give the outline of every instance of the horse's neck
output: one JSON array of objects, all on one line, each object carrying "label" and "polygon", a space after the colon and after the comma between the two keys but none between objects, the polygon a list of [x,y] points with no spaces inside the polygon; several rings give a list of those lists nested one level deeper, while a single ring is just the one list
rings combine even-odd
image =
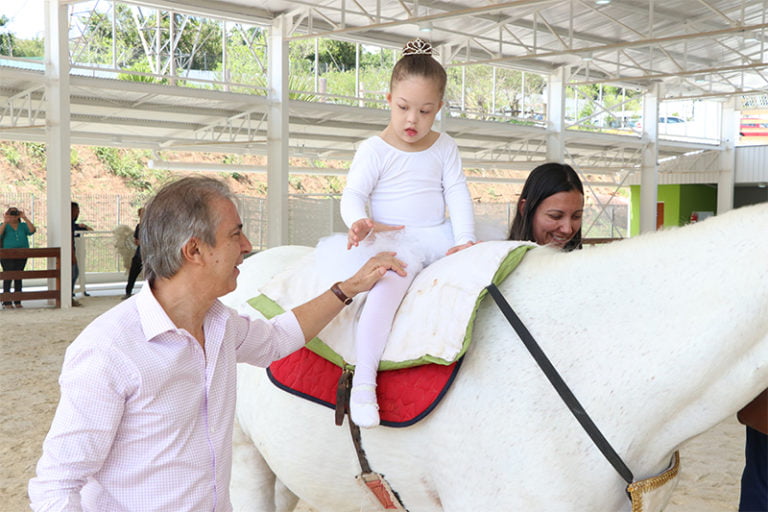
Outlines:
[{"label": "horse's neck", "polygon": [[599,425],[621,445],[615,447],[642,466],[657,461],[679,443],[713,426],[735,412],[768,384],[768,359],[768,273],[764,264],[768,243],[760,234],[768,221],[768,209],[760,208],[707,221],[712,224],[644,237],[607,247],[566,254],[531,254],[502,288],[510,302],[567,380]]}]

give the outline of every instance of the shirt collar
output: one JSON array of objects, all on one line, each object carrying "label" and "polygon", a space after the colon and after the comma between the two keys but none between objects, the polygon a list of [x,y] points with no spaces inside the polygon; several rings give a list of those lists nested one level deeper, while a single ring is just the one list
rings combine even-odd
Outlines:
[{"label": "shirt collar", "polygon": [[[169,332],[179,333],[183,330],[177,327],[157,300],[153,293],[149,282],[145,282],[136,297],[136,305],[143,332],[147,340],[151,341],[160,335]],[[228,316],[228,309],[217,299],[207,313],[204,322],[206,326],[212,321],[217,321],[221,319],[225,321]]]}]

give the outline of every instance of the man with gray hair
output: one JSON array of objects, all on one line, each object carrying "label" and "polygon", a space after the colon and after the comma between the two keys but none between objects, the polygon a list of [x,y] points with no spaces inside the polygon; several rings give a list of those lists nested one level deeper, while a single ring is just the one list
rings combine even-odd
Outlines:
[{"label": "man with gray hair", "polygon": [[356,294],[370,289],[388,270],[404,275],[403,264],[390,253],[381,253],[364,264],[357,273],[316,298],[268,321],[247,319],[217,299],[235,289],[239,263],[253,248],[242,230],[242,224],[228,187],[217,179],[184,178],[166,186],[146,205],[140,237],[147,287],[91,322],[68,348],[60,377],[61,399],[28,492],[33,510],[81,511],[232,511],[229,495],[232,435],[236,390],[236,364],[242,362],[264,366],[291,353],[313,338]]}]

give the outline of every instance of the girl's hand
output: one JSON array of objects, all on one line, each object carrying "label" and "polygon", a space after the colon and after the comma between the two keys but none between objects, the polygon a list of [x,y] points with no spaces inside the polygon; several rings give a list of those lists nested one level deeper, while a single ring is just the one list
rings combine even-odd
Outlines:
[{"label": "girl's hand", "polygon": [[471,241],[464,244],[452,247],[446,253],[446,255],[450,255],[467,248],[472,246],[476,244],[478,242],[473,242]]},{"label": "girl's hand", "polygon": [[362,241],[372,233],[377,232],[399,230],[404,228],[404,226],[395,226],[376,222],[369,218],[363,218],[353,223],[348,232],[348,239],[347,250],[354,246],[357,247],[361,241]]},{"label": "girl's hand", "polygon": [[347,250],[354,246],[357,247],[361,241],[367,237],[369,233],[373,232],[374,220],[367,218],[357,220],[353,223],[348,232],[348,239]]}]

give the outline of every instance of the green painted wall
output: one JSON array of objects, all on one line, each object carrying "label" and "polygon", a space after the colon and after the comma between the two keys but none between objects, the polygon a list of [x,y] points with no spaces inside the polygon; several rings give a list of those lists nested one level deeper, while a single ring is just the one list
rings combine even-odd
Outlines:
[{"label": "green painted wall", "polygon": [[[693,211],[711,211],[716,212],[717,196],[717,188],[713,185],[659,185],[658,190],[658,201],[664,203],[664,227],[679,226],[687,224]],[[635,236],[640,233],[639,224],[640,186],[634,185],[630,187],[631,212],[630,223],[630,236]]]}]

